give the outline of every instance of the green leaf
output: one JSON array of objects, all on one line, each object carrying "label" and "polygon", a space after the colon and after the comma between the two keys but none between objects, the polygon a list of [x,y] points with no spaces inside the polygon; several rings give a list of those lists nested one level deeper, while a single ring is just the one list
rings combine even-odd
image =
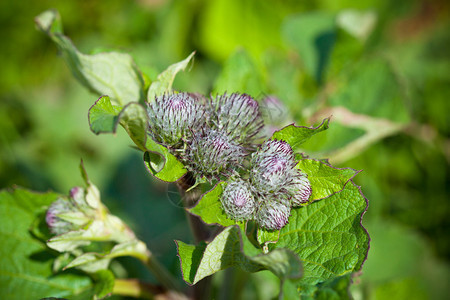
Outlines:
[{"label": "green leaf", "polygon": [[303,159],[298,162],[296,167],[308,175],[308,179],[311,183],[312,193],[310,197],[310,201],[314,201],[325,198],[333,194],[342,190],[351,179],[360,172],[349,168],[336,168],[317,160],[311,159]]},{"label": "green leaf", "polygon": [[157,96],[162,95],[168,92],[171,92],[174,79],[178,72],[185,70],[185,69],[193,57],[196,52],[192,52],[186,59],[177,63],[170,65],[166,70],[159,74],[156,80],[152,82],[149,88],[147,96],[147,101],[152,101]]},{"label": "green leaf", "polygon": [[204,194],[195,207],[188,210],[190,212],[200,217],[204,223],[212,225],[215,224],[221,225],[225,227],[232,225],[238,225],[242,228],[244,228],[244,221],[238,222],[228,217],[222,208],[221,203],[219,199],[226,185],[226,182],[219,182],[212,190]]},{"label": "green leaf", "polygon": [[103,133],[115,133],[119,123],[118,116],[123,107],[112,104],[109,96],[102,96],[93,104],[89,110],[88,115],[88,119],[91,131],[98,135],[98,134]]},{"label": "green leaf", "polygon": [[322,123],[316,127],[297,126],[293,124],[285,127],[277,131],[273,134],[272,139],[287,141],[295,151],[298,147],[309,139],[314,135],[325,130],[329,128],[329,122],[330,118],[327,118],[322,121]]},{"label": "green leaf", "polygon": [[91,297],[92,282],[88,276],[72,272],[63,272],[56,275],[52,273],[52,263],[56,256],[39,240],[31,234],[30,229],[37,216],[42,214],[51,203],[60,196],[54,193],[41,194],[32,192],[19,188],[9,191],[0,191],[0,219],[2,223],[0,230],[0,237],[2,244],[0,252],[0,299],[38,299],[46,297],[67,297],[74,298],[78,295],[81,298],[87,299]]},{"label": "green leaf", "polygon": [[319,284],[316,286],[304,286],[301,290],[301,299],[308,300],[315,300],[313,299],[322,300],[353,300],[349,291],[349,287],[351,283],[351,273],[346,275],[342,276],[331,279]]},{"label": "green leaf", "polygon": [[134,241],[125,242],[115,245],[108,253],[104,254],[92,252],[85,253],[77,257],[68,264],[64,269],[67,269],[77,267],[81,269],[86,272],[93,273],[108,268],[109,263],[113,258],[125,256],[141,257],[144,259],[146,256],[148,251],[146,245],[142,242],[138,240],[132,240]]},{"label": "green leaf", "polygon": [[369,242],[369,235],[361,224],[361,219],[367,208],[368,203],[357,186],[351,181],[343,190],[327,198],[299,208],[293,209],[287,225],[281,229],[279,241],[268,248],[287,248],[295,252],[303,262],[304,275],[300,282],[305,285],[314,285],[332,278],[360,270],[368,252]]},{"label": "green leaf", "polygon": [[144,162],[149,172],[159,179],[166,182],[174,182],[178,180],[187,173],[187,171],[182,163],[178,161],[176,157],[170,153],[168,149],[149,138],[146,144],[146,149],[149,149],[144,154]]},{"label": "green leaf", "polygon": [[258,228],[257,231],[257,240],[260,245],[264,247],[267,247],[267,244],[271,243],[275,243],[278,241],[280,232],[279,230],[275,230],[269,231],[263,228]]},{"label": "green leaf", "polygon": [[118,116],[118,119],[123,128],[125,129],[130,137],[140,150],[146,151],[147,131],[148,117],[146,109],[140,104],[135,102],[127,104],[123,109]]},{"label": "green leaf", "polygon": [[69,38],[63,35],[59,13],[55,10],[49,10],[36,17],[35,21],[39,30],[47,34],[56,44],[61,52],[63,57],[74,75],[84,86],[96,94],[109,95],[114,103],[121,105],[131,102],[144,101],[144,80],[140,72],[129,54],[114,52],[107,52],[90,55],[84,54],[78,51]]},{"label": "green leaf", "polygon": [[89,110],[88,117],[91,130],[96,134],[105,133],[115,133],[119,124],[125,129],[130,137],[139,149],[146,151],[147,133],[147,120],[148,116],[145,108],[141,104],[134,102],[129,103],[125,106],[123,108],[112,104],[108,96],[101,96]]},{"label": "green leaf", "polygon": [[334,16],[326,12],[311,12],[298,14],[291,17],[287,18],[283,26],[283,35],[288,42],[297,50],[308,73],[315,78],[318,83],[321,83],[329,58],[332,49],[336,38],[336,28]]},{"label": "green leaf", "polygon": [[232,266],[237,266],[248,272],[255,272],[268,269],[281,278],[295,279],[300,277],[302,273],[301,264],[297,256],[287,249],[277,249],[267,254],[262,254],[261,250],[255,248],[241,231],[237,225],[227,227],[208,244],[202,242],[197,246],[189,245],[177,240],[178,254],[181,261],[181,266],[184,280],[189,284],[195,284],[200,280],[219,271]]},{"label": "green leaf", "polygon": [[236,92],[247,93],[255,97],[259,95],[264,91],[261,76],[250,56],[243,50],[236,51],[225,63],[223,70],[217,79],[214,85],[213,94],[222,94],[226,92],[231,93]]},{"label": "green leaf", "polygon": [[93,276],[95,280],[95,287],[94,291],[96,296],[101,299],[106,297],[111,294],[112,294],[114,286],[115,279],[114,275],[111,271],[107,270],[103,270],[96,272]]},{"label": "green leaf", "polygon": [[117,129],[117,124],[120,124],[126,131],[138,148],[144,151],[144,161],[147,168],[155,177],[167,182],[175,182],[184,175],[187,171],[182,163],[178,161],[176,157],[170,153],[168,149],[147,137],[147,120],[148,116],[146,110],[141,104],[133,102],[128,104],[122,109],[118,106],[112,105],[108,96],[102,96],[97,101],[89,110],[89,121],[91,129],[95,134],[104,133],[115,133]]}]

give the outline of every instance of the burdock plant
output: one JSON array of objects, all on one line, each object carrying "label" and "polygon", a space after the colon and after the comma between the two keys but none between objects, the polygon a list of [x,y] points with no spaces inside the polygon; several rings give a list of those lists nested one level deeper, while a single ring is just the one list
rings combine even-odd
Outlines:
[{"label": "burdock plant", "polygon": [[[182,271],[174,275],[161,265],[149,249],[120,218],[112,214],[101,201],[99,190],[91,183],[82,165],[81,172],[86,186],[72,189],[68,197],[53,193],[39,194],[21,189],[2,192],[0,205],[6,208],[1,220],[6,225],[0,232],[4,246],[12,251],[1,252],[7,261],[1,260],[1,273],[7,293],[1,295],[7,298],[12,295],[19,299],[64,298],[99,299],[112,294],[153,299],[202,299],[222,298],[230,294],[214,280],[202,280],[228,267],[240,268],[246,272],[271,271],[280,281],[280,300],[286,290],[286,297],[315,299],[336,295],[344,297],[353,274],[358,274],[367,255],[369,240],[367,233],[360,223],[367,206],[366,200],[352,180],[357,170],[334,168],[324,160],[309,158],[302,153],[302,143],[328,127],[329,118],[316,127],[289,125],[266,136],[261,110],[270,114],[270,108],[262,108],[257,99],[232,87],[216,86],[217,91],[228,90],[233,93],[215,93],[210,96],[175,91],[172,86],[176,74],[187,67],[194,54],[171,66],[149,82],[128,54],[112,52],[83,55],[63,33],[59,15],[54,11],[47,11],[36,18],[37,27],[55,42],[82,85],[102,96],[89,109],[89,126],[95,134],[116,132],[119,125],[125,129],[137,149],[142,150],[145,165],[151,174],[162,181],[176,182],[196,245],[175,241]],[[127,261],[110,262],[120,256],[133,256],[145,265],[157,281],[157,285],[128,278]],[[234,271],[224,276],[226,288],[248,276],[239,276],[239,280],[230,278]],[[189,286],[182,287],[174,276],[179,274]],[[150,207],[162,215],[166,214],[158,204]],[[75,267],[79,272],[60,272]],[[219,291],[220,295],[209,295],[207,291]],[[228,74],[230,81],[239,80]],[[262,285],[253,278],[256,286]],[[218,285],[209,289],[211,283]]]}]

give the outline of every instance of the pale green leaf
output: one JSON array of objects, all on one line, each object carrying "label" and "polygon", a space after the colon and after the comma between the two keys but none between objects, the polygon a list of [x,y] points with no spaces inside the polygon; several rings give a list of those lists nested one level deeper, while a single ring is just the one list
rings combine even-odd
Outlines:
[{"label": "pale green leaf", "polygon": [[213,241],[208,244],[201,242],[198,246],[188,245],[177,240],[178,250],[178,254],[180,258],[183,278],[188,284],[195,284],[200,280],[219,271],[232,266],[237,266],[248,272],[255,272],[267,269],[271,271],[282,279],[295,279],[300,277],[302,273],[301,264],[297,256],[287,249],[277,249],[264,255],[261,250],[254,247],[247,238],[241,231],[238,226],[229,226],[216,236]]},{"label": "pale green leaf", "polygon": [[295,252],[303,262],[304,274],[301,283],[305,285],[314,285],[332,278],[360,270],[368,252],[369,242],[369,236],[361,223],[361,219],[368,205],[358,186],[350,181],[343,190],[327,198],[299,208],[293,209],[287,225],[281,229],[278,243],[269,245],[269,248],[287,248]]},{"label": "pale green leaf", "polygon": [[156,80],[152,82],[149,88],[147,95],[147,101],[153,101],[155,97],[172,91],[172,85],[175,78],[178,72],[185,70],[195,53],[196,52],[192,52],[186,59],[177,63],[170,65],[166,70],[159,74]]},{"label": "pale green leaf", "polygon": [[311,159],[303,159],[298,162],[296,167],[304,173],[308,175],[308,179],[311,183],[312,193],[310,197],[310,201],[313,201],[325,198],[337,192],[341,191],[350,180],[359,172],[350,168],[336,168],[317,160]]},{"label": "pale green leaf", "polygon": [[50,37],[56,44],[61,52],[63,57],[74,75],[86,88],[97,94],[110,96],[113,102],[120,105],[135,101],[143,101],[144,97],[143,89],[144,85],[143,77],[129,54],[114,52],[107,52],[90,55],[84,54],[78,51],[69,38],[63,35],[59,13],[54,10],[49,10],[36,17],[35,21],[39,29]]},{"label": "pale green leaf", "polygon": [[83,299],[89,299],[92,295],[92,282],[88,276],[70,272],[64,272],[56,274],[52,274],[52,263],[56,257],[53,252],[48,250],[44,243],[33,236],[30,232],[30,228],[38,216],[42,214],[52,202],[61,196],[54,193],[35,193],[18,188],[13,190],[0,192],[0,219],[2,223],[0,230],[0,237],[2,244],[0,251],[0,299],[38,299],[46,297],[66,297],[72,299],[79,297]]},{"label": "pale green leaf", "polygon": [[92,252],[85,253],[77,257],[64,267],[67,269],[77,267],[81,269],[86,272],[92,273],[103,269],[107,269],[110,261],[114,258],[118,257],[127,256],[140,257],[144,259],[147,255],[147,249],[146,245],[142,242],[138,240],[134,240],[132,241],[126,242],[115,245],[109,252],[104,254]]},{"label": "pale green leaf", "polygon": [[314,135],[325,130],[329,128],[329,118],[327,118],[322,121],[322,123],[316,127],[297,126],[293,124],[285,127],[277,131],[273,134],[272,139],[281,140],[285,141],[290,144],[291,147],[295,150],[302,144],[312,137]]},{"label": "pale green leaf", "polygon": [[278,241],[280,232],[279,230],[274,230],[270,231],[263,228],[258,228],[257,231],[257,240],[260,245],[266,248],[269,243],[274,243]]},{"label": "pale green leaf", "polygon": [[222,207],[220,200],[219,200],[225,186],[226,186],[226,182],[219,182],[212,190],[204,194],[195,207],[189,209],[190,212],[200,217],[205,223],[210,225],[215,224],[221,225],[225,227],[232,225],[238,225],[242,228],[244,228],[244,222],[238,222],[228,217]]}]

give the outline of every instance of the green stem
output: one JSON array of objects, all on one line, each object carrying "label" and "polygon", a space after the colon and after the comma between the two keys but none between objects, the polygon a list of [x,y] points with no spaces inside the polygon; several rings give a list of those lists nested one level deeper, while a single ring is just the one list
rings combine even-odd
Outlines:
[{"label": "green stem", "polygon": [[138,280],[134,279],[116,279],[114,283],[113,294],[115,295],[128,296],[136,298],[150,299],[154,299],[154,295],[158,294],[160,291],[158,293],[157,287],[147,284],[143,283]]}]

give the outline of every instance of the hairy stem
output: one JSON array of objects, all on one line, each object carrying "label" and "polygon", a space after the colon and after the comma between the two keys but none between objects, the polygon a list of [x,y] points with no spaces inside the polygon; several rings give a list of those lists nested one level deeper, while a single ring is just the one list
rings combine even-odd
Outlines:
[{"label": "hairy stem", "polygon": [[[185,208],[189,208],[194,206],[198,202],[202,195],[202,192],[197,189],[188,190],[195,184],[195,181],[189,172],[188,174],[182,178],[177,182],[177,186]],[[211,236],[211,232],[205,223],[203,223],[199,217],[193,215],[186,211],[186,216],[189,223],[190,228],[196,242],[197,243],[201,241],[208,240]],[[191,294],[192,299],[209,299],[209,297],[211,286],[211,282],[212,276],[210,276],[205,278],[192,287]]]}]

